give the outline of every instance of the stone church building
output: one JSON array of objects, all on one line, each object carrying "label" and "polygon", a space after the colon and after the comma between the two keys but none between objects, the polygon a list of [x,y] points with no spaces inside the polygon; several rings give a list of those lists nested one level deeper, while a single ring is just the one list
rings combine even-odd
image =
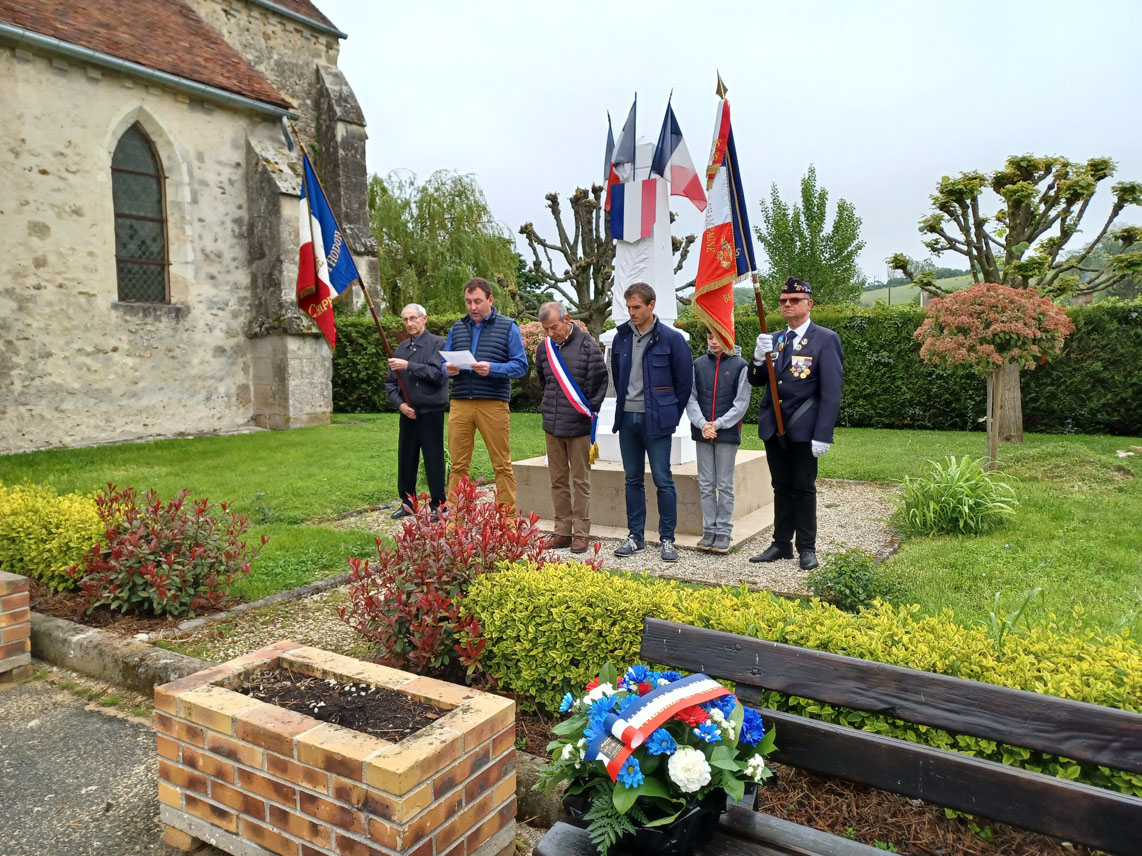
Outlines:
[{"label": "stone church building", "polygon": [[295,303],[300,150],[289,130],[291,121],[313,159],[365,282],[376,279],[376,248],[366,217],[365,122],[354,94],[336,65],[342,34],[309,0],[0,0],[0,233],[5,251],[0,275],[0,452],[262,427],[279,429],[327,423],[331,412],[331,356],[328,344]]}]

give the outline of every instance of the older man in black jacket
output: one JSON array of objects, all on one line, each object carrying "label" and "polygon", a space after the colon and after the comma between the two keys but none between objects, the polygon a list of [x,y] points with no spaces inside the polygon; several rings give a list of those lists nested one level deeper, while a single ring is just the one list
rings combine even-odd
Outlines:
[{"label": "older man in black jacket", "polygon": [[[596,414],[607,392],[608,376],[601,349],[588,333],[576,326],[562,303],[550,302],[540,306],[539,320],[548,337],[538,346],[536,357],[537,376],[543,388],[541,405],[553,499],[555,535],[550,546],[557,548],[570,547],[572,553],[586,553],[591,523],[589,511],[590,489],[590,450],[592,417],[581,412],[585,408]],[[549,342],[558,364],[553,366],[549,353]]]},{"label": "older man in black jacket", "polygon": [[397,485],[402,504],[391,516],[397,519],[411,514],[412,500],[417,494],[416,488],[420,457],[423,453],[431,509],[438,510],[445,503],[445,467],[443,450],[444,414],[448,399],[448,391],[441,363],[441,353],[445,339],[426,331],[427,312],[420,304],[408,304],[402,311],[401,320],[409,337],[398,345],[389,361],[386,389],[389,400],[401,412],[398,445],[398,466]]}]

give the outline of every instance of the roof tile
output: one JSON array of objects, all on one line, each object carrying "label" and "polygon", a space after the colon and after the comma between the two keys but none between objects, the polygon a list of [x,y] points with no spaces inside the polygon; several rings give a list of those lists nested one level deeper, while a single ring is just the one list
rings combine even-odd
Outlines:
[{"label": "roof tile", "polygon": [[[118,0],[94,3],[89,0],[0,0],[0,21],[27,30],[279,107],[289,108],[293,105],[280,93],[214,30],[181,0]],[[311,5],[300,0],[294,0],[289,5]]]}]

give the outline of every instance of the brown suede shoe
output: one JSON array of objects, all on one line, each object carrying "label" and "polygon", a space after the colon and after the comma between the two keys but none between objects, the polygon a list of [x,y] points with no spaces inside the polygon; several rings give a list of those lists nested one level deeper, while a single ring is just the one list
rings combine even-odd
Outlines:
[{"label": "brown suede shoe", "polygon": [[572,545],[572,537],[569,535],[552,535],[549,541],[549,547],[552,549],[560,549],[568,547]]},{"label": "brown suede shoe", "polygon": [[584,536],[577,536],[571,539],[570,552],[572,553],[579,554],[587,552],[588,546],[588,539]]}]

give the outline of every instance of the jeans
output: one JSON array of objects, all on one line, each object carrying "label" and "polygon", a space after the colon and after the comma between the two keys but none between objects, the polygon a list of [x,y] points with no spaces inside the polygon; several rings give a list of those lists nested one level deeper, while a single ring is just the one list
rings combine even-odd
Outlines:
[{"label": "jeans", "polygon": [[699,440],[696,444],[697,470],[704,534],[730,537],[733,526],[732,519],[735,499],[734,486],[734,469],[738,445],[733,443],[722,443]]},{"label": "jeans", "polygon": [[677,514],[677,496],[670,468],[671,436],[651,438],[646,433],[645,414],[623,412],[619,433],[619,442],[625,477],[625,498],[629,533],[640,540],[644,539],[646,508],[644,462],[648,459],[657,494],[660,539],[674,539]]}]

